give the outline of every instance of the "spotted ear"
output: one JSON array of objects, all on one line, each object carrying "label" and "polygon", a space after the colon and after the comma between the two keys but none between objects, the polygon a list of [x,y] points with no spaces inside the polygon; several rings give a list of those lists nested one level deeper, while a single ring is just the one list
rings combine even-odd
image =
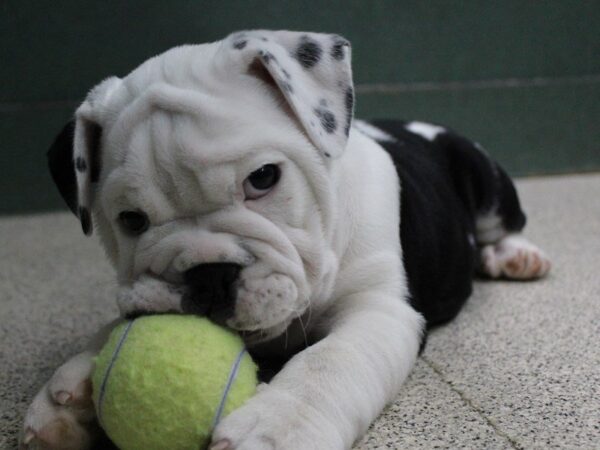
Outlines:
[{"label": "spotted ear", "polygon": [[256,30],[236,33],[228,37],[223,43],[222,51],[232,59],[241,63],[243,69],[251,71],[259,64],[266,70],[277,86],[313,143],[325,157],[334,157],[340,155],[345,148],[353,116],[354,95],[351,66],[351,50],[349,42],[340,36],[327,34]]},{"label": "spotted ear", "polygon": [[85,117],[79,109],[78,111],[74,136],[74,142],[73,159],[75,168],[78,204],[77,205],[77,214],[81,222],[83,232],[88,236],[92,234],[93,230],[93,225],[91,214],[93,203],[94,188],[100,177],[101,165],[101,150],[102,128],[98,123]]},{"label": "spotted ear", "polygon": [[69,121],[60,132],[47,153],[48,163],[53,180],[57,186],[61,195],[72,212],[79,217],[84,233],[89,236],[92,232],[91,206],[92,200],[92,185],[98,181],[100,172],[100,142],[102,130],[98,124],[83,119]]},{"label": "spotted ear", "polygon": [[77,215],[77,192],[75,172],[75,167],[73,159],[73,144],[75,128],[75,120],[70,120],[56,137],[52,145],[47,153],[48,164],[52,178],[65,202],[71,211]]},{"label": "spotted ear", "polygon": [[100,84],[89,93],[86,99],[76,112],[75,119],[68,122],[57,137],[47,153],[49,168],[53,179],[66,203],[73,213],[79,217],[83,231],[87,235],[91,235],[93,231],[92,210],[95,187],[100,178],[101,170],[101,148],[102,134],[101,117],[103,110],[103,102],[114,89],[116,85],[120,80],[116,78],[109,78]]}]

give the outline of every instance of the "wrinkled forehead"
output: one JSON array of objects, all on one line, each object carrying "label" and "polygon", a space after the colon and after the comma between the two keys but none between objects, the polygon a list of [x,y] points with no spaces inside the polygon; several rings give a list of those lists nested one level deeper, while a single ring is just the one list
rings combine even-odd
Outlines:
[{"label": "wrinkled forehead", "polygon": [[[102,196],[107,203],[118,209],[141,208],[160,221],[180,210],[202,203],[211,206],[230,203],[237,182],[241,176],[267,163],[277,163],[292,155],[296,160],[299,148],[312,145],[269,88],[254,78],[239,72],[222,77],[215,77],[210,62],[196,67],[184,57],[176,71],[168,53],[141,66],[123,81],[122,90],[111,97],[112,119],[105,123],[103,138],[103,175],[105,179]],[[312,159],[318,157],[315,151],[304,152]]]},{"label": "wrinkled forehead", "polygon": [[281,106],[279,101],[268,88],[252,77],[240,72],[216,75],[212,57],[215,44],[177,48],[146,62],[124,79],[120,92],[112,96],[107,107],[112,113],[104,128],[104,145],[109,154],[106,169],[120,165],[133,154],[152,150],[166,152],[182,160],[190,158],[208,164],[237,159],[251,147],[278,146],[289,142],[290,136],[301,135],[291,118]]},{"label": "wrinkled forehead", "polygon": [[[238,160],[253,149],[272,147],[282,148],[289,144],[290,135],[300,134],[289,117],[279,110],[268,106],[269,99],[242,94],[228,98],[207,98],[194,91],[176,93],[182,97],[180,104],[169,97],[170,106],[162,102],[154,103],[152,99],[145,99],[140,103],[138,111],[128,111],[120,117],[106,133],[105,150],[110,156],[114,165],[121,165],[135,155],[150,152],[167,154],[181,163],[199,162],[203,165],[211,165]],[[145,101],[154,104],[144,105]]]},{"label": "wrinkled forehead", "polygon": [[289,126],[282,121],[277,128],[275,119],[266,117],[271,113],[267,110],[264,117],[258,118],[257,109],[244,112],[244,103],[231,105],[224,101],[206,105],[197,112],[183,111],[154,106],[145,109],[145,114],[133,123],[126,126],[117,122],[105,145],[105,171],[106,181],[103,186],[103,196],[113,208],[121,209],[140,208],[159,221],[164,220],[183,211],[187,214],[228,204],[232,201],[239,179],[264,164],[281,162],[284,158],[280,150],[289,146],[289,133],[285,132],[285,139],[281,138],[281,127]]}]

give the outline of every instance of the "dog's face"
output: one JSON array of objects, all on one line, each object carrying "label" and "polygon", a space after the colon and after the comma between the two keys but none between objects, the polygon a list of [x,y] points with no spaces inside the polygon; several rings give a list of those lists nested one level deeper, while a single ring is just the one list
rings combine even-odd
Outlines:
[{"label": "dog's face", "polygon": [[65,128],[49,153],[51,171],[64,197],[80,218],[87,235],[95,224],[107,253],[116,268],[121,287],[118,302],[123,315],[168,311],[204,314],[232,328],[246,332],[249,343],[274,338],[331,288],[337,266],[331,247],[335,194],[331,179],[335,158],[344,150],[352,116],[353,99],[348,42],[337,36],[286,32],[251,31],[233,35],[217,43],[176,48],[150,60],[123,79],[110,78],[93,89],[77,112],[75,124]]}]

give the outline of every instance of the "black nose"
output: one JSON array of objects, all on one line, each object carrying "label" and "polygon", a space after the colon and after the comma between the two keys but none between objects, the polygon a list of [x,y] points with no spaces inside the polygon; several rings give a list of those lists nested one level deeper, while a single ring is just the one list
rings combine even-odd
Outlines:
[{"label": "black nose", "polygon": [[217,323],[224,324],[227,319],[233,316],[236,294],[236,283],[241,269],[240,265],[233,263],[205,263],[191,268],[184,273],[184,281],[188,288],[182,299],[182,310],[187,313],[208,316]]}]

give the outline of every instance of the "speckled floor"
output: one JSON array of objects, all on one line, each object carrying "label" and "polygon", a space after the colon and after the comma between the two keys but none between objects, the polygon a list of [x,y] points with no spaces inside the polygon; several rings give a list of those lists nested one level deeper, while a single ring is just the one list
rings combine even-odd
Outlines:
[{"label": "speckled floor", "polygon": [[[458,449],[551,448],[600,449],[600,174],[520,180],[517,184],[530,221],[526,234],[553,256],[554,268],[549,278],[540,282],[477,282],[471,299],[457,320],[431,333],[427,348],[397,400],[389,406],[357,445],[357,449]],[[95,241],[82,238],[75,220],[67,213],[0,219],[0,449],[16,449],[16,434],[28,402],[58,364],[82,347],[93,330],[116,314],[112,301],[112,273]]]},{"label": "speckled floor", "polygon": [[600,449],[600,175],[590,175],[519,180],[518,187],[528,217],[527,236],[547,251],[553,260],[553,270],[547,279],[536,282],[477,282],[472,298],[455,321],[431,333],[426,350],[397,401],[388,408],[356,448],[363,449],[430,449],[434,448],[503,449]]}]

